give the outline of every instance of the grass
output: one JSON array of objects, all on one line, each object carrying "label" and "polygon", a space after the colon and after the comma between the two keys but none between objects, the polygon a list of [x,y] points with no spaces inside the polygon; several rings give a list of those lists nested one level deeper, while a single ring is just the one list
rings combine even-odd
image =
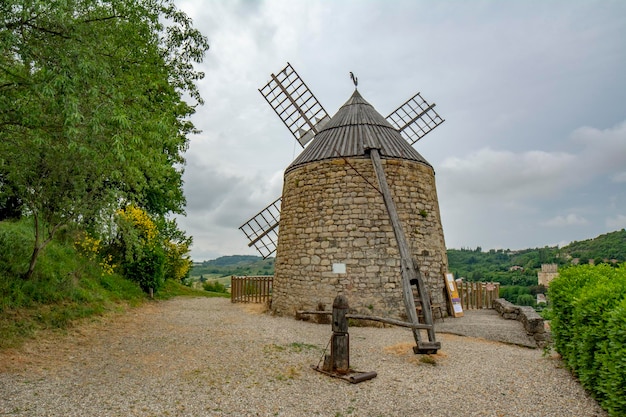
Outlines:
[{"label": "grass", "polygon": [[[117,274],[106,274],[97,262],[83,257],[75,250],[71,232],[63,232],[46,247],[38,262],[33,277],[25,281],[20,277],[27,268],[33,240],[32,224],[28,220],[0,222],[0,349],[19,347],[26,340],[35,337],[39,331],[65,329],[75,324],[79,320],[140,305],[150,300],[146,294],[134,283]],[[205,297],[220,297],[229,295],[196,290],[167,279],[165,286],[155,294],[155,299],[162,300],[180,296]]]},{"label": "grass", "polygon": [[301,352],[304,350],[319,349],[319,347],[315,345],[304,343],[298,342],[294,342],[289,345],[292,351],[297,352]]},{"label": "grass", "polygon": [[166,280],[164,287],[155,295],[156,299],[166,300],[175,297],[183,296],[196,297],[204,297],[211,298],[215,297],[230,298],[230,293],[224,293],[210,292],[185,286],[177,282],[170,280]]},{"label": "grass", "polygon": [[[223,285],[229,289],[231,285],[231,275],[226,276],[219,274],[204,274],[202,275],[206,280],[206,282],[217,282]],[[202,288],[202,282],[200,282],[200,275],[190,275],[190,281],[194,283],[198,288]]]},{"label": "grass", "polygon": [[419,360],[420,363],[428,364],[434,366],[438,365],[435,359],[435,358],[430,355],[422,355]]}]

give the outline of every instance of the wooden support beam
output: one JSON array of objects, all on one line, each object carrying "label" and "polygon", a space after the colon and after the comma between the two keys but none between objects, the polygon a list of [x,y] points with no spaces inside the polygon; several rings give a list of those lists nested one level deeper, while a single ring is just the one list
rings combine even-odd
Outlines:
[{"label": "wooden support beam", "polygon": [[375,321],[408,328],[415,329],[424,329],[428,330],[434,327],[431,325],[419,323],[410,323],[399,320],[389,318],[356,314],[347,314],[346,317],[350,319],[365,320]]},{"label": "wooden support beam", "polygon": [[[378,149],[369,149],[370,155],[383,197],[393,228],[401,258],[401,266],[403,297],[407,316],[412,324],[419,324],[417,315],[411,286],[411,282],[415,280],[418,285],[418,291],[420,295],[420,300],[425,323],[431,327],[428,330],[429,341],[434,344],[436,340],[431,308],[428,292],[419,272],[414,268],[413,261],[408,243],[404,233],[394,200],[393,200],[383,167]],[[421,334],[417,328],[413,328],[412,330],[419,351],[421,343]]]},{"label": "wooden support beam", "polygon": [[[349,313],[344,316],[349,319],[362,320],[366,320],[385,323],[388,324],[403,327],[414,329],[430,329],[434,326],[430,325],[421,323],[410,323],[395,319],[377,316],[364,315],[360,314],[351,314]],[[311,311],[301,310],[296,312],[296,319],[303,315],[330,315],[334,314],[330,311]]]}]

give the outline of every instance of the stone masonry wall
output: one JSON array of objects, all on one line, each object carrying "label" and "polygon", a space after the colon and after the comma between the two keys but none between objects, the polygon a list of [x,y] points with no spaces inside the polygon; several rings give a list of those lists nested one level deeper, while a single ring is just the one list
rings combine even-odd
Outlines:
[{"label": "stone masonry wall", "polygon": [[549,283],[559,275],[558,270],[558,264],[541,264],[541,270],[538,274],[538,284],[540,285],[549,286]]},{"label": "stone masonry wall", "polygon": [[545,329],[543,318],[531,307],[527,306],[517,306],[502,298],[494,299],[494,308],[503,318],[520,321],[523,325],[528,335],[532,337],[538,345],[536,346],[543,348],[551,342],[551,336]]},{"label": "stone masonry wall", "polygon": [[[308,164],[285,174],[271,308],[277,314],[292,315],[298,310],[313,310],[322,306],[329,310],[336,295],[342,293],[347,296],[352,310],[360,313],[402,318],[406,317],[403,304],[399,254],[392,226],[369,158],[349,158],[350,166],[341,158]],[[445,303],[444,275],[447,270],[447,258],[433,171],[429,165],[405,160],[383,160],[383,165],[411,250],[428,287],[434,303]],[[332,267],[334,263],[346,264],[346,274],[333,274]]]}]

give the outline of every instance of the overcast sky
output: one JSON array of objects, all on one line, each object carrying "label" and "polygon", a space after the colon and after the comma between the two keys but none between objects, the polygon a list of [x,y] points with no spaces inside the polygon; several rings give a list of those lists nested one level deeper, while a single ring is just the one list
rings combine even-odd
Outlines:
[{"label": "overcast sky", "polygon": [[209,40],[211,47],[201,68],[207,76],[199,85],[206,102],[192,119],[202,133],[191,138],[184,179],[188,216],[178,219],[179,225],[195,238],[191,256],[196,262],[224,255],[256,254],[237,227],[281,195],[283,171],[302,150],[257,90],[289,62],[332,116],[354,91],[349,72],[357,74],[360,94],[385,117],[419,90],[446,121],[414,146],[434,167],[446,244],[448,248],[518,249],[567,243],[626,228],[626,1],[540,1],[518,0],[408,1],[176,0]]}]

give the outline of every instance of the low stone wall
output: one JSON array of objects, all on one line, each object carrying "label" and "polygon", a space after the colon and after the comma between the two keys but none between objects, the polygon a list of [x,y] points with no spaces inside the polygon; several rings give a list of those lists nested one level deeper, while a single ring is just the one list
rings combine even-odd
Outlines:
[{"label": "low stone wall", "polygon": [[520,321],[523,325],[528,335],[534,339],[538,347],[545,347],[550,341],[550,334],[546,332],[543,319],[532,307],[526,306],[517,306],[502,298],[499,298],[494,301],[494,308],[503,318]]}]

